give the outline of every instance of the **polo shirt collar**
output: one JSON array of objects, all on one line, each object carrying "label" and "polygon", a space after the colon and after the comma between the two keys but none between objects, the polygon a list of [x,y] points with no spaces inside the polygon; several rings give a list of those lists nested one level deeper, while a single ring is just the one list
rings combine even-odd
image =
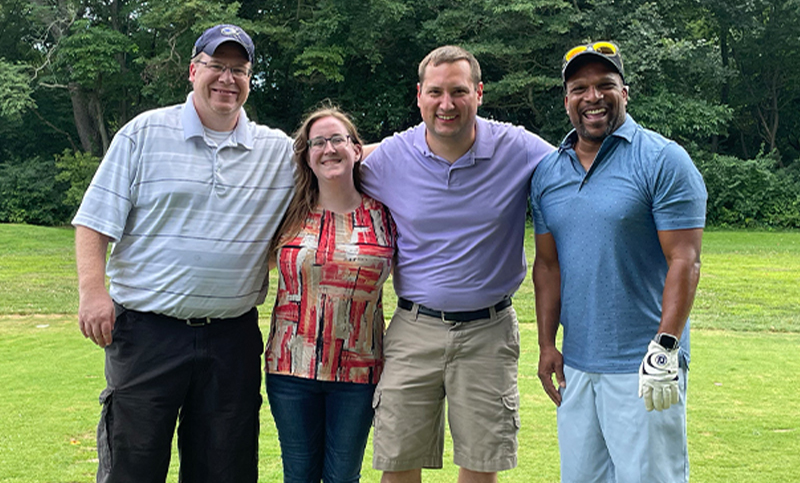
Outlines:
[{"label": "polo shirt collar", "polygon": [[[630,143],[633,139],[634,134],[636,130],[637,125],[631,116],[626,113],[626,119],[624,123],[611,134],[611,136],[624,139]],[[577,140],[577,131],[573,128],[560,143],[558,150],[559,154],[568,149],[574,149],[574,146]]]},{"label": "polo shirt collar", "polygon": [[[193,103],[193,92],[190,92],[185,103],[182,108],[181,119],[184,135],[184,141],[194,137],[204,138],[204,128]],[[253,149],[253,138],[252,134],[248,128],[249,121],[244,109],[240,108],[239,118],[236,126],[233,131],[232,142],[241,146],[248,150]]]},{"label": "polo shirt collar", "polygon": [[476,159],[487,159],[493,156],[495,149],[495,141],[493,135],[493,131],[490,126],[490,122],[485,119],[480,117],[476,117],[477,125],[476,139],[472,149],[474,151]]},{"label": "polo shirt collar", "polygon": [[[476,138],[473,145],[467,153],[472,152],[474,160],[491,158],[495,149],[495,145],[489,121],[476,115],[477,130],[476,128]],[[427,144],[426,137],[426,127],[423,121],[415,131],[413,137],[413,144],[420,153],[425,156],[430,156],[434,155]]]}]

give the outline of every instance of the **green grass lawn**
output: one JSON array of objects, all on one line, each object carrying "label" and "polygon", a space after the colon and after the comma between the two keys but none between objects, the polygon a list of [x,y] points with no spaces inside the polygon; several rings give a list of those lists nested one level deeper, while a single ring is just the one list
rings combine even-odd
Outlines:
[{"label": "green grass lawn", "polygon": [[[800,232],[781,233],[708,231],[704,239],[702,277],[693,316],[692,364],[689,379],[689,446],[693,482],[800,482],[800,399],[797,394],[800,377]],[[77,298],[71,230],[0,224],[0,429],[0,483],[92,482],[96,466],[94,434],[100,410],[97,397],[103,386],[103,351],[82,337],[76,325]],[[514,301],[521,321],[522,351],[520,362],[521,418],[519,468],[500,475],[502,482],[558,482],[559,466],[554,406],[544,394],[536,377],[537,347],[532,285],[527,279]],[[262,412],[260,472],[262,482],[282,481],[277,436],[266,403]],[[448,452],[443,470],[423,472],[425,482],[453,482],[457,471]],[[370,469],[371,450],[368,445],[363,482],[378,483],[380,474]],[[388,312],[397,299],[387,286],[386,305]],[[268,305],[262,308],[262,330],[267,331]],[[174,461],[169,481],[177,481]],[[529,235],[529,257],[534,252]]]}]

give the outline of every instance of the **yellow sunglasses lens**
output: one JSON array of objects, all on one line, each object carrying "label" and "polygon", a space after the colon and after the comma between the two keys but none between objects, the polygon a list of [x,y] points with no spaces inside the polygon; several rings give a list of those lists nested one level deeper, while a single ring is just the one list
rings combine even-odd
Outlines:
[{"label": "yellow sunglasses lens", "polygon": [[604,55],[612,56],[617,54],[617,47],[613,44],[609,42],[597,42],[590,45],[583,45],[575,47],[568,51],[565,57],[565,61],[569,61],[577,55],[588,50],[594,51]]},{"label": "yellow sunglasses lens", "polygon": [[565,60],[568,61],[570,60],[578,54],[587,50],[588,48],[587,46],[583,45],[575,47],[574,48],[567,52],[565,56]]},{"label": "yellow sunglasses lens", "polygon": [[617,51],[616,46],[608,42],[599,42],[592,45],[592,49],[597,52],[606,55],[615,55]]}]

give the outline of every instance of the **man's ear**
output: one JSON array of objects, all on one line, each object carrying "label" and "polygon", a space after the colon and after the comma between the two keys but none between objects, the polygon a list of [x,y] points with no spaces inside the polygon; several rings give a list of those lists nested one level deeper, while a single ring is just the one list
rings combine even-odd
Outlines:
[{"label": "man's ear", "polygon": [[195,79],[196,74],[197,66],[194,62],[190,62],[189,67],[189,75],[188,80],[193,83]]}]

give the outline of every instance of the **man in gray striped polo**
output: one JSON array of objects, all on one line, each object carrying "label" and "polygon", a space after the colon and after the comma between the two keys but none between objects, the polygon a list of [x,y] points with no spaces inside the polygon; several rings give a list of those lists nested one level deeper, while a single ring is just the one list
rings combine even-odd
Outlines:
[{"label": "man in gray striped polo", "polygon": [[[262,343],[255,306],[263,302],[267,291],[267,248],[292,195],[291,139],[282,132],[249,121],[242,107],[249,94],[254,48],[251,38],[238,26],[220,24],[205,31],[195,43],[188,74],[194,88],[184,104],[144,112],[117,132],[74,218],[80,297],[79,322],[83,335],[105,349],[107,386],[99,396],[103,407],[98,432],[98,482],[164,482],[168,471],[173,433],[177,420],[181,482],[256,482]],[[108,243],[114,244],[106,267]]]}]

